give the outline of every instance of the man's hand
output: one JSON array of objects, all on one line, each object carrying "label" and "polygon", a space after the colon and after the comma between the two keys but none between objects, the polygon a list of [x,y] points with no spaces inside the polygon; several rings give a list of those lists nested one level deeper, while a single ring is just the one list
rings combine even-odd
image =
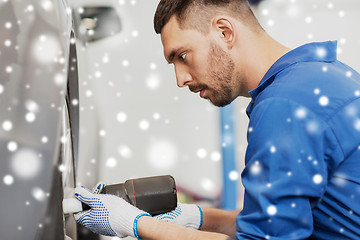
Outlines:
[{"label": "man's hand", "polygon": [[194,204],[188,204],[178,203],[176,209],[170,212],[162,214],[155,216],[155,218],[178,225],[183,226],[188,228],[192,228],[197,230],[201,227],[203,219],[203,215],[202,211],[200,207]]},{"label": "man's hand", "polygon": [[75,189],[75,195],[77,199],[92,207],[90,210],[74,214],[75,220],[88,228],[92,231],[99,234],[109,236],[116,236],[122,238],[128,236],[136,237],[139,238],[137,231],[137,223],[139,218],[143,216],[151,216],[151,215],[131,205],[121,198],[113,195],[103,194],[96,194],[105,186],[98,184],[92,192],[82,186]]}]

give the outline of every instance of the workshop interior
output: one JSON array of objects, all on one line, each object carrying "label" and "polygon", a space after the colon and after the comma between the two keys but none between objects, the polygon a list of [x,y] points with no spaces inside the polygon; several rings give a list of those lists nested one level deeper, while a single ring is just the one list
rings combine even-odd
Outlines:
[{"label": "workshop interior", "polygon": [[[63,199],[73,198],[74,188],[81,185],[91,189],[99,180],[122,191],[134,180],[139,181],[150,178],[154,181],[161,181],[161,185],[145,183],[146,196],[151,195],[153,186],[163,186],[165,199],[172,199],[170,210],[177,201],[234,210],[242,207],[243,188],[241,184],[241,177],[247,144],[246,138],[248,121],[246,110],[249,99],[240,97],[227,107],[218,108],[186,90],[177,87],[173,67],[167,63],[164,57],[160,37],[153,29],[153,17],[158,1],[132,0],[0,0],[0,173],[0,239],[13,240],[24,239],[55,240],[114,239],[97,235],[76,224],[70,209],[64,213]],[[360,51],[360,33],[358,26],[360,19],[360,2],[356,0],[255,0],[249,1],[263,28],[274,38],[291,48],[313,41],[338,40],[338,58],[360,72],[360,62],[356,60]],[[283,29],[297,29],[290,33]]]}]

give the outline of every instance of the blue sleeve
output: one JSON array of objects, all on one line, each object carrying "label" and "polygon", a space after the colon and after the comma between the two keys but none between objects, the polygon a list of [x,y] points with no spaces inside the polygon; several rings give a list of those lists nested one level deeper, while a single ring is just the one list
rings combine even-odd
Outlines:
[{"label": "blue sleeve", "polygon": [[282,99],[272,98],[263,101],[254,108],[250,118],[248,133],[248,147],[245,159],[245,168],[242,174],[242,181],[245,188],[244,203],[244,208],[237,217],[237,239],[304,239],[310,236],[313,230],[312,208],[324,193],[327,182],[327,169],[323,154],[324,153],[325,125],[312,112],[296,103]]}]

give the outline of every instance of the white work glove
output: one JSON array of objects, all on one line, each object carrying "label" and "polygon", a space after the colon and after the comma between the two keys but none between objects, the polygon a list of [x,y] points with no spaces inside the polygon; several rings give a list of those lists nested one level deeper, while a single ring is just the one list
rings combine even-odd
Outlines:
[{"label": "white work glove", "polygon": [[75,195],[77,199],[91,207],[91,210],[80,212],[73,215],[76,221],[96,233],[107,236],[116,236],[121,238],[129,236],[140,238],[137,233],[137,223],[139,218],[143,216],[151,216],[151,215],[133,206],[121,198],[114,195],[106,194],[98,194],[95,192],[100,192],[105,185],[98,184],[94,189],[93,192],[83,187],[77,187],[75,190]]},{"label": "white work glove", "polygon": [[170,212],[162,214],[155,216],[154,217],[161,220],[183,226],[188,228],[199,229],[200,229],[203,219],[203,215],[202,211],[200,207],[194,204],[190,204],[178,203],[176,209]]}]

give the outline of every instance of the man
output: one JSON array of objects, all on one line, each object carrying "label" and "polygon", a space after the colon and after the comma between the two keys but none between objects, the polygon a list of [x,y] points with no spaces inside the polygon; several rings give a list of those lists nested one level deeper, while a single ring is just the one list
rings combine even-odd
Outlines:
[{"label": "man", "polygon": [[[141,237],[147,239],[360,239],[360,146],[360,75],[349,67],[336,60],[336,42],[313,43],[291,50],[272,39],[261,27],[254,16],[246,0],[160,0],[154,19],[155,32],[160,33],[166,60],[174,65],[178,87],[188,86],[190,90],[209,100],[216,106],[225,106],[239,96],[252,97],[246,112],[250,119],[248,131],[248,147],[245,159],[245,168],[242,174],[242,181],[245,188],[244,207],[240,213],[213,209],[201,209],[194,205],[180,204],[174,212],[154,217],[131,206],[119,198],[108,195],[102,196],[81,188],[77,189],[77,197],[94,208],[90,211],[77,214],[74,218],[94,231],[105,235]],[[102,215],[96,219],[95,214]]]}]

